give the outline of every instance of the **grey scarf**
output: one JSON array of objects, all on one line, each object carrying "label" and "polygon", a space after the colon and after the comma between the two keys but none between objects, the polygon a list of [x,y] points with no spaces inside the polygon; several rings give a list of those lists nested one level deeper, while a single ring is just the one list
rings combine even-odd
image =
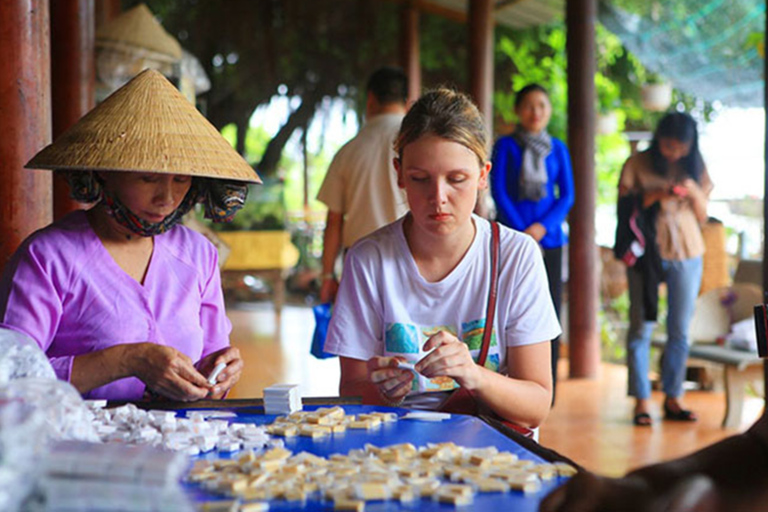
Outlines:
[{"label": "grey scarf", "polygon": [[523,149],[519,180],[518,200],[540,201],[546,194],[546,186],[548,179],[545,160],[551,151],[552,145],[551,137],[544,129],[538,134],[532,134],[519,127],[512,135]]}]

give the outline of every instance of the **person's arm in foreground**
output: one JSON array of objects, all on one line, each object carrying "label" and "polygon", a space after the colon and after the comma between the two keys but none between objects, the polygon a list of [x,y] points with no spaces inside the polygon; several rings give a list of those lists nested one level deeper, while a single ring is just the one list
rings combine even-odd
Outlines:
[{"label": "person's arm in foreground", "polygon": [[323,251],[321,260],[322,264],[322,282],[320,292],[320,303],[334,302],[338,289],[338,281],[334,275],[334,271],[335,263],[342,245],[342,236],[344,219],[342,214],[329,209],[327,213],[326,225],[323,238]]},{"label": "person's arm in foreground", "polygon": [[588,472],[581,473],[546,497],[539,508],[543,512],[598,511],[653,512],[726,510],[730,512],[766,510],[768,499],[768,418],[765,413],[762,418],[745,433],[728,438],[686,457],[638,469],[619,479],[600,477]]}]

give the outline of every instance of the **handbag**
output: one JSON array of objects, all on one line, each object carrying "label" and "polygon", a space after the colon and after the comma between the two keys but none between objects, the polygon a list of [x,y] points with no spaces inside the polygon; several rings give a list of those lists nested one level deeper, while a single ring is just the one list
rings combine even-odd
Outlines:
[{"label": "handbag", "polygon": [[314,330],[310,352],[313,356],[319,359],[325,359],[335,357],[335,354],[328,353],[324,351],[324,346],[331,317],[332,311],[332,303],[323,303],[313,307],[313,311],[316,325]]},{"label": "handbag", "polygon": [[[491,336],[493,329],[498,291],[499,263],[500,255],[500,238],[498,222],[491,221],[491,269],[489,295],[487,301],[485,326],[479,356],[476,364],[484,367],[490,346]],[[535,431],[503,419],[481,403],[470,390],[460,387],[452,392],[437,409],[444,412],[477,416],[484,415],[493,417],[497,421],[526,437],[533,437]]]}]

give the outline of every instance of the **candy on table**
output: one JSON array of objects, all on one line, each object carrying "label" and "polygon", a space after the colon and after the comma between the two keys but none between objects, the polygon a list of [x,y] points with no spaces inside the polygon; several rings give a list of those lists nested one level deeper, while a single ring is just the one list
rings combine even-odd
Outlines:
[{"label": "candy on table", "polygon": [[192,455],[217,449],[222,452],[234,452],[244,449],[260,449],[272,443],[264,427],[241,423],[229,423],[225,418],[233,417],[234,413],[226,411],[206,411],[202,410],[188,411],[185,418],[179,418],[174,411],[155,410],[145,411],[131,404],[111,409],[104,408],[105,401],[88,401],[87,404],[93,416],[93,421],[96,431],[103,442],[116,442],[132,444],[144,444],[181,452]]},{"label": "candy on table", "polygon": [[266,414],[288,414],[302,410],[302,405],[301,399],[299,392],[298,385],[294,384],[277,384],[272,386],[265,388],[263,392],[264,398],[264,409]]},{"label": "candy on table", "polygon": [[[528,493],[540,490],[542,478],[549,477],[555,471],[567,472],[567,464],[538,464],[533,461],[519,459],[515,454],[498,451],[497,447],[469,448],[450,443],[429,444],[420,448],[408,443],[379,447],[369,443],[362,449],[354,449],[345,454],[334,454],[326,458],[305,452],[292,455],[288,450],[281,448],[259,453],[246,452],[236,460],[197,461],[187,478],[190,482],[197,482],[209,491],[241,499],[280,500],[302,502],[311,497],[333,501],[335,507],[363,507],[366,501],[398,500],[404,504],[419,499],[431,499],[458,507],[472,504],[476,493],[494,493],[515,491]],[[306,421],[308,413],[287,418],[276,424],[285,425],[289,420]],[[302,426],[321,426],[302,422]]]},{"label": "candy on table", "polygon": [[314,411],[297,411],[285,416],[278,416],[273,423],[267,426],[267,433],[277,436],[288,437],[299,435],[314,438],[312,439],[323,438],[331,434],[338,434],[350,429],[372,430],[383,424],[398,421],[397,413],[383,412],[362,413],[356,416],[352,415],[347,416],[341,406],[327,408],[319,408]]}]

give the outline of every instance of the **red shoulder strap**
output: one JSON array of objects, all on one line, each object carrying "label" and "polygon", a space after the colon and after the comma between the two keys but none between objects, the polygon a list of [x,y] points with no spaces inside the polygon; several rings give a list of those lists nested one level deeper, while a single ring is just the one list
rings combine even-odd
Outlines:
[{"label": "red shoulder strap", "polygon": [[490,221],[491,229],[491,249],[490,253],[491,257],[490,281],[490,285],[487,303],[486,316],[482,342],[477,364],[481,366],[485,365],[490,345],[490,341],[493,328],[496,309],[496,304],[498,289],[499,266],[500,250],[500,240],[499,227],[498,223],[494,221]]}]

